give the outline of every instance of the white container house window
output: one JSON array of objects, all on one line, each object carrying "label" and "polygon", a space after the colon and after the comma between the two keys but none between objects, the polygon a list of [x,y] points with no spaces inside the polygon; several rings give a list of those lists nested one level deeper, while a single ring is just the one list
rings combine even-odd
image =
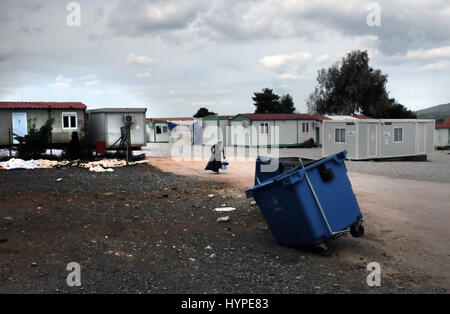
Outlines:
[{"label": "white container house window", "polygon": [[346,129],[344,128],[336,128],[335,131],[335,142],[338,143],[345,143],[345,139]]},{"label": "white container house window", "polygon": [[260,126],[260,134],[268,134],[268,123],[261,123]]},{"label": "white container house window", "polygon": [[401,128],[394,128],[394,142],[402,142],[403,138],[402,137],[403,131],[402,133],[403,129]]},{"label": "white container house window", "polygon": [[65,129],[76,129],[77,127],[77,114],[74,112],[63,112],[62,115],[62,128]]},{"label": "white container house window", "polygon": [[163,134],[167,133],[168,129],[167,126],[156,126],[156,134]]}]

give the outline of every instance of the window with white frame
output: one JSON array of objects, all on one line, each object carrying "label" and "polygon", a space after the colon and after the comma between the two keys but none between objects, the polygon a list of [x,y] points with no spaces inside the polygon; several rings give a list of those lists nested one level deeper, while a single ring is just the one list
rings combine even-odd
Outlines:
[{"label": "window with white frame", "polygon": [[403,140],[403,133],[402,128],[394,128],[394,142],[402,142]]},{"label": "window with white frame", "polygon": [[260,126],[260,134],[268,134],[268,123],[261,123]]},{"label": "window with white frame", "polygon": [[65,129],[76,129],[77,127],[77,114],[74,112],[63,112],[62,115],[62,128]]},{"label": "window with white frame", "polygon": [[335,142],[338,143],[345,143],[345,139],[346,129],[344,128],[336,128],[335,131]]},{"label": "window with white frame", "polygon": [[303,122],[302,125],[302,133],[309,133],[309,122]]},{"label": "window with white frame", "polygon": [[156,134],[164,134],[168,132],[168,127],[166,126],[158,126],[160,125],[156,126]]}]

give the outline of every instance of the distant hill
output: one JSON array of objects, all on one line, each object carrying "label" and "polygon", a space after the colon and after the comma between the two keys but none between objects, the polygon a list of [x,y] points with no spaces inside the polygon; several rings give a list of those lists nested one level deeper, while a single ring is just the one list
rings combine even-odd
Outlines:
[{"label": "distant hill", "polygon": [[438,123],[443,121],[444,120],[448,117],[450,117],[450,103],[446,104],[444,104],[416,111],[417,118],[422,119],[435,119]]}]

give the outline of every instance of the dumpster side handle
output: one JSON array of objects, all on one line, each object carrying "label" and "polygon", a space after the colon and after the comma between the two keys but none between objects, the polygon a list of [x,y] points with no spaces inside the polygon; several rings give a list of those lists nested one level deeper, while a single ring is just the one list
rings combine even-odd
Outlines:
[{"label": "dumpster side handle", "polygon": [[286,186],[294,184],[302,180],[303,180],[304,176],[303,173],[296,172],[291,175],[282,179],[282,182],[284,186]]}]

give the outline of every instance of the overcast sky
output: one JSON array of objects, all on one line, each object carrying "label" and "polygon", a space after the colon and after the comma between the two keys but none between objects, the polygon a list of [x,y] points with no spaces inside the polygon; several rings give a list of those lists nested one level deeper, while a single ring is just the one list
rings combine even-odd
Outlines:
[{"label": "overcast sky", "polygon": [[221,114],[234,114],[254,111],[251,94],[265,87],[273,88],[279,94],[292,94],[298,112],[306,112],[305,101],[316,84],[317,71],[336,62],[346,53],[356,49],[368,49],[372,66],[389,75],[388,91],[401,103],[414,110],[450,102],[450,0],[422,1],[414,0],[378,1],[381,12],[378,27],[376,18],[377,6],[372,1],[352,0],[341,1],[327,0],[264,0],[244,1],[218,0],[78,1],[81,11],[81,26],[69,26],[67,22],[69,1],[35,1],[1,0],[0,8],[0,100],[25,101],[83,101],[89,108],[112,107],[148,107],[148,117],[192,116],[202,105]]}]

